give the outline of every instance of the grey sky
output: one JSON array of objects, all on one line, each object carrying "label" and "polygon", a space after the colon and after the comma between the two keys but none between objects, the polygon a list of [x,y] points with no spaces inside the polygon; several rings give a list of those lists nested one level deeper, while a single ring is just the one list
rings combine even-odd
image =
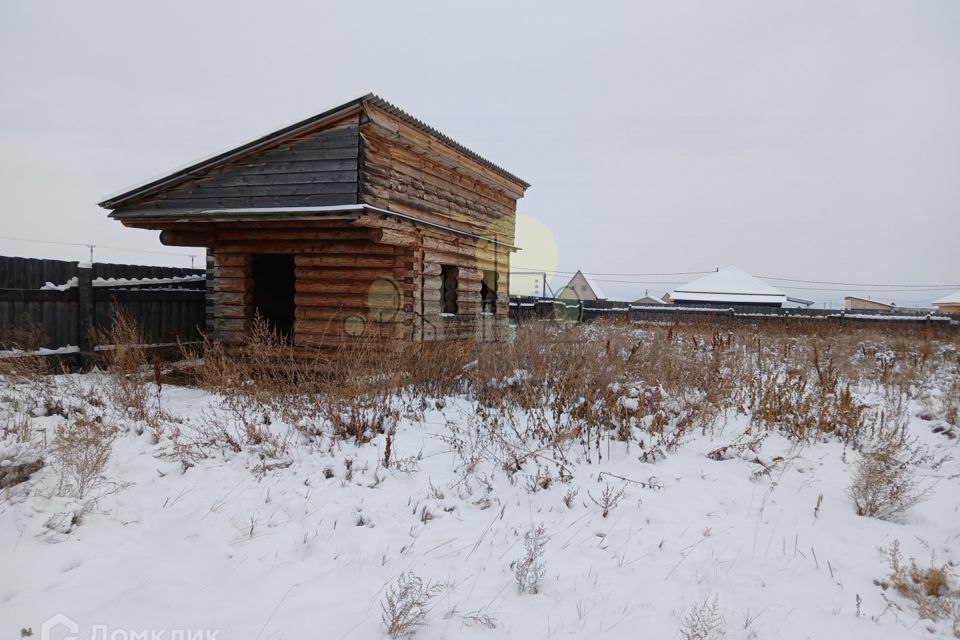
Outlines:
[{"label": "grey sky", "polygon": [[[545,223],[558,239],[561,270],[624,273],[706,270],[730,263],[755,274],[814,280],[919,284],[960,284],[960,3],[923,1],[522,3],[292,2],[60,2],[5,0],[0,6],[0,235],[72,241],[166,252],[152,232],[125,229],[94,204],[104,196],[372,90],[533,184],[518,210]],[[85,248],[0,240],[0,254],[84,259]],[[186,258],[98,249],[97,260],[186,265]],[[622,297],[669,289],[670,284],[602,282],[608,295]],[[949,291],[870,293],[875,298],[924,303]],[[845,291],[785,290],[803,297],[840,300]],[[514,259],[519,268],[550,266],[526,263],[523,252]],[[637,277],[609,276],[607,280],[643,280]]]}]

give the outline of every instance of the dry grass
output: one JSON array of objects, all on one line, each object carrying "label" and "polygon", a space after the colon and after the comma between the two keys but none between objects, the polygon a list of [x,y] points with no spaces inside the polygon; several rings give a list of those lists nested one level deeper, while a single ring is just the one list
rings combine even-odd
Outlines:
[{"label": "dry grass", "polygon": [[415,633],[416,629],[424,624],[432,600],[440,591],[439,586],[429,582],[425,582],[418,576],[410,571],[400,575],[396,581],[389,587],[381,605],[381,618],[386,634],[393,639],[410,637]]},{"label": "dry grass", "polygon": [[960,628],[960,597],[954,567],[949,564],[936,565],[931,557],[930,567],[921,567],[912,557],[907,564],[903,558],[898,541],[894,541],[889,548],[881,548],[880,552],[888,566],[888,576],[883,580],[876,583],[885,590],[891,588],[900,596],[910,602],[916,610],[918,616],[935,621],[943,619],[952,620],[955,631]]},{"label": "dry grass", "polygon": [[109,328],[97,336],[96,344],[105,345],[101,352],[111,377],[109,393],[113,405],[138,420],[144,420],[148,416],[150,396],[148,386],[150,375],[142,330],[134,317],[121,305],[115,303],[111,309],[111,322]]},{"label": "dry grass", "polygon": [[[207,341],[198,351],[184,351],[188,381],[216,393],[219,399],[200,424],[181,428],[160,410],[161,367],[151,367],[136,323],[118,307],[109,334],[99,341],[115,346],[104,352],[110,376],[109,404],[150,428],[156,442],[169,435],[173,453],[186,467],[217,451],[250,449],[265,458],[284,458],[294,443],[328,446],[343,440],[363,443],[395,431],[401,415],[415,421],[431,408],[442,408],[450,396],[461,397],[462,420],[451,421],[447,439],[462,459],[464,486],[484,487],[484,478],[468,478],[481,460],[492,461],[512,477],[520,471],[533,491],[571,478],[571,461],[602,461],[612,441],[623,443],[646,462],[663,458],[692,435],[722,428],[733,416],[749,415],[750,430],[742,436],[744,446],[775,430],[800,443],[836,438],[854,449],[871,450],[872,423],[881,408],[863,403],[864,390],[880,390],[883,405],[901,409],[921,391],[936,398],[936,413],[955,423],[960,404],[960,338],[940,330],[843,329],[831,323],[749,325],[708,322],[670,326],[597,323],[579,325],[532,321],[517,328],[511,340],[490,345],[467,341],[419,344],[343,343],[333,352],[295,350],[258,318],[241,344],[227,346]],[[28,389],[34,400],[20,402],[20,413],[43,405],[46,414],[66,412],[39,363],[19,358],[4,372],[8,397],[24,398]],[[417,461],[397,455],[392,436],[383,464],[407,467]]]},{"label": "dry grass", "polygon": [[524,556],[510,564],[520,593],[536,594],[541,591],[546,568],[543,558],[547,543],[549,539],[543,526],[539,525],[532,528],[524,534]]},{"label": "dry grass", "polygon": [[869,441],[865,443],[862,457],[856,467],[853,480],[848,491],[859,515],[887,520],[898,516],[925,499],[929,493],[917,480],[915,466],[924,456],[922,449],[910,439],[906,425],[888,426],[882,414],[878,426]]},{"label": "dry grass", "polygon": [[713,599],[706,595],[703,600],[693,604],[684,615],[679,632],[679,637],[683,640],[715,640],[724,637],[724,625],[725,621],[719,605],[719,600],[716,595]]},{"label": "dry grass", "polygon": [[68,494],[80,499],[88,498],[93,490],[102,485],[104,478],[103,473],[111,454],[114,437],[113,430],[104,425],[100,419],[79,416],[67,424],[57,427],[53,447],[53,451],[61,477],[60,488],[62,494]]},{"label": "dry grass", "polygon": [[490,345],[466,341],[437,344],[387,345],[367,343],[344,345],[334,354],[296,352],[257,320],[244,344],[228,349],[216,344],[205,344],[203,364],[195,372],[200,385],[222,394],[225,401],[299,425],[305,433],[366,441],[393,428],[400,408],[415,413],[449,395],[465,394],[474,401],[474,419],[495,433],[492,440],[514,450],[518,440],[533,446],[516,456],[498,455],[505,467],[518,466],[540,453],[578,443],[584,456],[601,458],[603,438],[637,443],[650,457],[666,454],[693,430],[712,430],[731,413],[748,413],[758,429],[778,430],[801,442],[832,436],[850,444],[860,439],[867,416],[864,405],[857,400],[853,389],[873,384],[893,387],[892,399],[939,373],[959,341],[953,336],[892,335],[860,329],[843,332],[832,324],[810,325],[813,331],[797,336],[790,327],[710,324],[669,327],[604,324],[570,325],[536,322],[520,326],[511,342]]}]

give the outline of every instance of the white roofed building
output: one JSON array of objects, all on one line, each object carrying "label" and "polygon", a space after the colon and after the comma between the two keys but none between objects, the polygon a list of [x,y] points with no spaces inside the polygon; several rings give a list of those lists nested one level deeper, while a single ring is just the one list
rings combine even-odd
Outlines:
[{"label": "white roofed building", "polygon": [[638,299],[633,301],[633,304],[638,305],[652,305],[657,306],[666,304],[666,302],[661,299],[647,293],[644,297]]},{"label": "white roofed building", "polygon": [[813,304],[809,301],[789,297],[782,291],[751,275],[735,267],[728,266],[674,289],[667,294],[669,301],[675,304],[689,306],[756,306],[781,307],[789,301],[801,304]]},{"label": "white roofed building", "polygon": [[934,301],[933,304],[939,313],[950,314],[956,314],[960,315],[960,291],[959,291]]},{"label": "white roofed building", "polygon": [[865,298],[854,296],[845,296],[845,310],[864,310],[885,311],[889,312],[896,309],[896,304],[892,302],[885,303]]}]

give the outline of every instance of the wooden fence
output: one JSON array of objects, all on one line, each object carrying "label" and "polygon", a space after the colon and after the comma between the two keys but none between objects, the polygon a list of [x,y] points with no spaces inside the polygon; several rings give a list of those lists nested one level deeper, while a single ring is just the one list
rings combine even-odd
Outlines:
[{"label": "wooden fence", "polygon": [[121,305],[140,325],[147,345],[197,340],[204,327],[206,278],[206,270],[134,265],[96,263],[91,264],[26,258],[0,257],[0,352],[25,348],[20,343],[25,333],[37,333],[28,349],[40,348],[53,351],[89,353],[97,349],[94,336],[110,329],[113,304]]},{"label": "wooden fence", "polygon": [[948,326],[960,328],[960,317],[903,309],[894,312],[783,308],[752,306],[726,307],[722,306],[642,305],[613,301],[571,301],[548,298],[526,297],[511,297],[510,302],[510,318],[517,323],[533,319],[553,319],[577,322],[605,319],[639,322],[701,322],[707,320],[730,320],[748,322],[772,321],[789,322],[796,320],[818,320],[852,325],[885,323],[908,326],[927,325]]}]

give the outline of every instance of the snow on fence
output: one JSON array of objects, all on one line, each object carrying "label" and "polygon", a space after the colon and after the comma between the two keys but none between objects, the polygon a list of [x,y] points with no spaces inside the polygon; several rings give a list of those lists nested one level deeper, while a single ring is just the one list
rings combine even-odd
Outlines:
[{"label": "snow on fence", "polygon": [[609,319],[620,319],[635,322],[678,322],[726,318],[744,321],[779,320],[785,322],[797,320],[819,320],[843,323],[870,323],[896,321],[903,324],[921,324],[960,327],[960,317],[929,313],[919,313],[915,310],[903,309],[893,313],[862,311],[850,312],[820,309],[782,308],[755,306],[722,306],[640,305],[615,301],[560,301],[547,298],[525,297],[512,297],[510,303],[510,317],[515,323],[533,319],[554,319],[572,321],[590,321],[598,318]]},{"label": "snow on fence", "polygon": [[39,328],[39,343],[28,347],[56,353],[93,352],[98,345],[93,344],[92,335],[110,328],[112,304],[121,305],[141,325],[146,343],[162,344],[197,340],[205,324],[206,270],[102,263],[85,263],[0,256],[0,355],[18,347],[13,340],[31,326]]}]

